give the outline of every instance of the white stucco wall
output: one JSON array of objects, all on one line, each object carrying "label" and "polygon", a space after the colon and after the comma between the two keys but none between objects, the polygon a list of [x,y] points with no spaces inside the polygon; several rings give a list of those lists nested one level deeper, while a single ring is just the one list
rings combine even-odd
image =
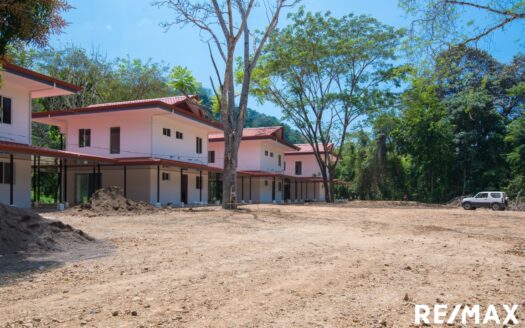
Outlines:
[{"label": "white stucco wall", "polygon": [[[158,157],[207,165],[208,155],[208,135],[210,128],[205,125],[189,120],[173,114],[167,114],[152,117],[152,152],[154,157]],[[202,138],[202,151],[199,155],[196,151],[196,137]],[[171,137],[163,136],[163,128],[167,128],[171,129]],[[183,132],[183,139],[176,139],[176,131]]]},{"label": "white stucco wall", "polygon": [[[154,204],[157,202],[157,166],[127,166],[127,197],[135,201],[142,201]],[[181,189],[180,184],[180,169],[173,167],[161,167],[160,190],[160,201],[162,205],[172,204],[179,205],[181,201],[180,194]],[[102,187],[117,186],[124,187],[124,170],[122,166],[115,166],[111,167],[101,167],[102,181]],[[82,173],[93,173],[92,167],[77,168],[68,168],[68,200],[71,204],[75,204],[76,182],[76,175]],[[190,170],[184,170],[183,174],[188,175],[188,198],[189,204],[194,204],[200,201],[200,194],[198,189],[196,189],[196,178],[199,174],[198,171]],[[208,177],[207,172],[203,172],[203,180],[202,201],[207,203],[208,195]],[[170,179],[163,181],[162,176],[163,172],[170,174]]]},{"label": "white stucco wall", "polygon": [[[131,111],[126,115],[121,115],[126,112],[118,112],[100,113],[96,115],[74,115],[63,118],[65,128],[62,132],[66,134],[66,149],[69,151],[78,152],[100,156],[116,158],[123,157],[147,157],[151,156],[151,115],[137,111]],[[120,127],[120,154],[110,154],[110,127]],[[91,129],[91,147],[78,147],[78,135],[80,129]]]},{"label": "white stucco wall", "polygon": [[6,81],[0,84],[0,96],[11,98],[12,102],[11,124],[0,123],[0,140],[26,144],[31,144],[31,119],[30,115],[31,107],[31,99],[29,90],[20,85],[13,84]]},{"label": "white stucco wall", "polygon": [[[289,155],[285,156],[286,166],[285,174],[291,176],[309,177],[316,176],[320,176],[321,171],[316,159],[313,154],[308,154],[304,155]],[[295,175],[295,161],[302,161],[302,175]]]},{"label": "white stucco wall", "polygon": [[[15,155],[14,160],[14,176],[13,197],[14,205],[21,208],[31,208],[31,161],[29,156],[21,155]],[[0,184],[0,202],[8,205],[10,200],[10,184]],[[6,163],[10,163],[9,155],[0,154],[0,161]]]}]

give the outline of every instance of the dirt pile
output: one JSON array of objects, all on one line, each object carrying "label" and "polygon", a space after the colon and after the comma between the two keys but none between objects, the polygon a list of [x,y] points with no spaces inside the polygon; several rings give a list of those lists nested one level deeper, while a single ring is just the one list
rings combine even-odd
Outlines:
[{"label": "dirt pile", "polygon": [[136,202],[125,197],[121,188],[117,186],[113,186],[100,189],[93,193],[88,202],[71,208],[72,212],[80,213],[84,215],[92,216],[105,215],[128,215],[145,214],[153,212],[157,209],[150,204],[143,202]]},{"label": "dirt pile", "polygon": [[68,250],[79,244],[84,244],[94,242],[94,239],[87,235],[82,230],[77,230],[59,221],[50,220],[46,219],[31,211],[8,206],[0,203],[0,255],[4,255],[16,253],[38,253]]}]

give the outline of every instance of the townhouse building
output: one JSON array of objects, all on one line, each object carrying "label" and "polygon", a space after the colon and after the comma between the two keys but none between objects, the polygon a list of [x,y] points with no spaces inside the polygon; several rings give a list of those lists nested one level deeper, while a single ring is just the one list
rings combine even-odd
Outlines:
[{"label": "townhouse building", "polygon": [[[0,202],[14,206],[26,208],[31,207],[32,201],[38,202],[39,188],[35,187],[39,174],[43,171],[49,171],[47,167],[51,164],[56,168],[58,163],[69,161],[72,165],[79,162],[94,163],[105,162],[102,158],[70,152],[33,146],[31,138],[32,132],[32,123],[31,116],[33,99],[75,94],[80,88],[69,83],[29,70],[6,61],[2,61],[0,89]],[[54,169],[50,174],[59,174],[58,170]],[[59,194],[63,185],[59,185]]]},{"label": "townhouse building", "polygon": [[211,172],[220,172],[220,169],[208,166],[208,134],[213,133],[220,133],[222,129],[219,123],[208,118],[196,103],[197,98],[189,99],[185,96],[150,99],[98,104],[81,108],[33,113],[33,121],[58,127],[65,138],[65,150],[73,152],[77,152],[111,159],[111,165],[79,165],[69,168],[67,174],[68,198],[73,203],[85,202],[94,191],[102,187],[113,186],[121,186],[126,197],[138,201],[145,201],[159,206],[163,205],[208,204],[208,177]]}]

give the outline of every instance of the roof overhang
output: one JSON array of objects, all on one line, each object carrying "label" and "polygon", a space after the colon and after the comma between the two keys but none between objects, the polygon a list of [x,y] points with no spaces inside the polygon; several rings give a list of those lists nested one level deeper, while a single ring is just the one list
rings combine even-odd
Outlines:
[{"label": "roof overhang", "polygon": [[57,158],[64,159],[70,159],[87,161],[108,164],[114,163],[114,160],[109,158],[78,153],[35,146],[17,143],[4,141],[0,141],[0,152],[1,152],[32,155]]},{"label": "roof overhang", "polygon": [[120,165],[132,166],[137,165],[156,165],[168,167],[171,166],[189,169],[201,170],[205,171],[214,172],[222,172],[223,170],[219,168],[206,165],[202,164],[179,161],[167,159],[158,158],[142,157],[137,157],[135,158],[119,158],[115,159],[115,164]]},{"label": "roof overhang", "polygon": [[292,176],[277,172],[261,171],[243,170],[245,171],[238,171],[237,173],[242,176],[261,177],[272,178],[276,178],[291,179],[306,182],[321,182],[323,181],[322,177],[306,177]]},{"label": "roof overhang", "polygon": [[9,82],[18,85],[20,85],[29,90],[33,99],[57,96],[69,95],[74,94],[80,91],[80,87],[36,72],[10,63],[5,61],[3,61],[0,66],[3,67],[1,71],[4,82]]},{"label": "roof overhang", "polygon": [[[242,141],[255,140],[272,140],[285,146],[291,149],[298,150],[299,150],[299,148],[293,144],[286,141],[278,138],[276,136],[270,135],[272,136],[246,136],[242,137]],[[208,142],[224,142],[224,137],[212,137],[214,138],[209,138]]]},{"label": "roof overhang", "polygon": [[104,106],[88,107],[65,110],[58,110],[32,113],[33,121],[46,124],[56,125],[56,122],[53,122],[52,118],[64,118],[69,116],[73,116],[93,114],[101,114],[113,112],[136,110],[154,109],[156,108],[179,115],[183,117],[211,127],[215,130],[222,131],[222,125],[218,122],[205,118],[200,117],[190,112],[184,110],[178,107],[167,104],[161,101],[148,101],[148,102],[125,104],[109,104]]}]

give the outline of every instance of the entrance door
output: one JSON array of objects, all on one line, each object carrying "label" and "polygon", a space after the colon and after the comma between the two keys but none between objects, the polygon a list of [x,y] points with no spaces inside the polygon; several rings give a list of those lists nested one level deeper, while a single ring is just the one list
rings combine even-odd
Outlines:
[{"label": "entrance door", "polygon": [[291,191],[290,180],[289,179],[285,179],[284,182],[284,198],[285,200],[289,200],[291,197]]},{"label": "entrance door", "polygon": [[101,175],[97,174],[89,173],[80,173],[76,174],[75,183],[75,203],[83,203],[87,202],[93,193],[98,189],[101,184]]},{"label": "entrance door", "polygon": [[274,180],[272,180],[272,201],[275,201],[276,199],[276,181]]},{"label": "entrance door", "polygon": [[186,175],[182,175],[181,178],[181,202],[183,202],[185,204],[189,203],[188,202],[188,176]]}]

